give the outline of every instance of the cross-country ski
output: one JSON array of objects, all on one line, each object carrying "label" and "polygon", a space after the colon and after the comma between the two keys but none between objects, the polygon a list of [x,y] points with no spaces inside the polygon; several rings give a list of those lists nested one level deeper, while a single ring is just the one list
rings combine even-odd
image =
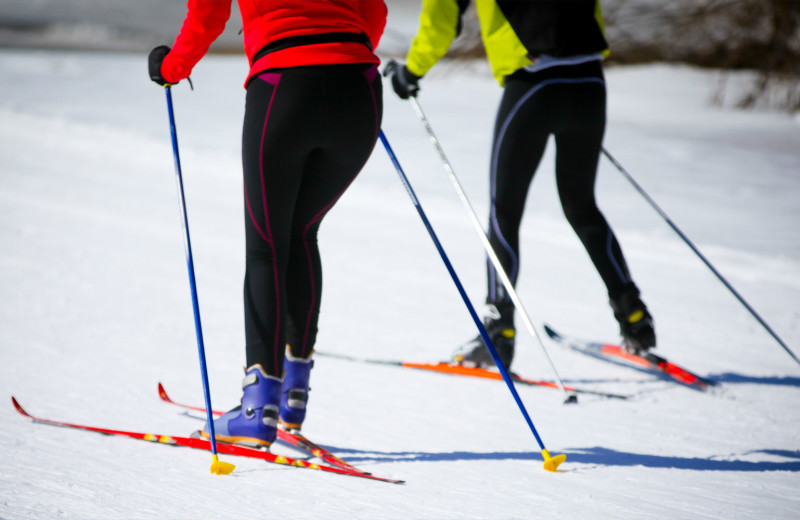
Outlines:
[{"label": "cross-country ski", "polygon": [[[16,398],[11,396],[12,403],[17,412],[36,423],[87,431],[113,436],[119,436],[171,446],[193,448],[191,449],[210,451],[210,441],[197,437],[190,437],[123,430],[79,424],[39,417],[28,413],[19,403]],[[222,454],[260,459],[270,463],[301,468],[318,470],[325,472],[368,479],[396,484],[404,484],[403,480],[384,478],[358,471],[312,463],[303,460],[275,454],[268,451],[227,443],[217,443],[217,451]]]},{"label": "cross-country ski", "polygon": [[631,352],[619,345],[583,340],[565,336],[546,324],[544,328],[550,338],[559,344],[573,350],[608,362],[630,366],[634,368],[667,377],[679,383],[698,390],[705,390],[716,385],[714,381],[696,374],[652,352]]},{"label": "cross-country ski", "polygon": [[[336,456],[326,449],[314,443],[298,432],[292,432],[283,428],[279,428],[277,434],[279,440],[289,445],[299,448],[331,465],[343,468],[349,471],[364,473],[369,473],[353,466],[340,458]],[[162,383],[158,383],[158,394],[162,401],[176,406],[183,409],[206,413],[205,407],[199,407],[174,401],[167,393]],[[216,416],[221,416],[224,412],[216,410],[211,412]]]}]

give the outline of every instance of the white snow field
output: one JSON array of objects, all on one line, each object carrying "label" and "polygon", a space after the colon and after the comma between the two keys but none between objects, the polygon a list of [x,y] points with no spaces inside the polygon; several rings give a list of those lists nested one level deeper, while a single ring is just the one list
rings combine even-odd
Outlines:
[{"label": "white snow field", "polygon": [[[305,433],[338,455],[378,475],[407,480],[400,486],[223,456],[238,467],[230,476],[210,475],[211,454],[31,423],[13,410],[12,394],[34,415],[119,429],[185,435],[202,426],[202,415],[186,415],[158,400],[156,385],[160,380],[175,399],[200,405],[203,397],[164,93],[147,79],[145,55],[0,50],[0,391],[6,404],[0,407],[0,519],[187,519],[191,518],[458,519],[580,518],[585,519],[797,519],[800,504],[800,368],[607,159],[602,159],[597,188],[599,204],[614,228],[658,328],[658,353],[720,383],[715,392],[699,392],[642,372],[592,359],[541,340],[564,382],[580,388],[631,395],[624,401],[584,395],[572,406],[554,389],[519,386],[520,395],[550,453],[568,455],[558,474],[544,471],[539,447],[503,383],[317,357]],[[608,69],[609,113],[606,146],[723,275],[794,351],[800,353],[800,129],[793,117],[773,112],[747,112],[711,105],[719,74],[680,66],[652,65]],[[328,217],[319,234],[326,274],[318,351],[386,360],[440,361],[477,331],[380,142],[360,177]],[[173,90],[212,398],[215,408],[226,409],[238,403],[244,358],[241,292],[244,260],[240,143],[246,64],[242,56],[208,56],[193,71],[194,92],[183,82]],[[517,290],[539,331],[545,322],[570,335],[611,342],[619,338],[603,286],[561,211],[554,191],[552,143],[532,185],[522,231],[522,269]],[[424,81],[419,99],[481,221],[487,213],[488,158],[494,113],[501,93],[484,63],[440,63]],[[483,313],[485,255],[480,242],[411,105],[397,99],[386,83],[384,129],[478,313]],[[515,371],[527,377],[553,379],[540,345],[519,322]],[[304,456],[277,444],[275,452]]]}]

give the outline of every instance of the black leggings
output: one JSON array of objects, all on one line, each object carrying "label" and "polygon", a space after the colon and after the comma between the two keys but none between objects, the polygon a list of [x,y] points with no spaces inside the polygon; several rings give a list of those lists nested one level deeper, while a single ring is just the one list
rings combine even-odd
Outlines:
[{"label": "black leggings", "polygon": [[[594,190],[597,169],[606,121],[606,92],[601,62],[594,61],[577,65],[553,67],[536,72],[518,71],[507,79],[496,122],[491,165],[491,209],[489,231],[490,241],[512,283],[516,283],[519,270],[519,228],[529,187],[544,152],[549,136],[554,134],[556,147],[556,181],[561,204],[566,217],[583,244],[612,297],[627,290],[633,285],[623,254],[615,236],[596,204]],[[490,262],[488,268],[488,302],[497,304],[501,308],[508,308],[509,297]]]},{"label": "black leggings", "polygon": [[369,157],[377,139],[382,117],[382,88],[377,66],[368,64],[292,68],[268,71],[252,78],[247,89],[242,145],[245,200],[246,264],[244,300],[247,367],[260,363],[270,375],[282,375],[285,346],[289,345],[293,356],[304,358],[311,354],[316,339],[322,284],[322,274],[317,234],[322,219],[355,178]]}]

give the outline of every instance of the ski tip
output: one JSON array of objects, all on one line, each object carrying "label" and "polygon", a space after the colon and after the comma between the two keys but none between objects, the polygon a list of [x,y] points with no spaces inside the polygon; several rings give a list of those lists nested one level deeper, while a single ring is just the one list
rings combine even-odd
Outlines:
[{"label": "ski tip", "polygon": [[557,340],[562,338],[563,337],[548,325],[544,324],[543,328],[548,336],[552,339],[557,339]]},{"label": "ski tip", "polygon": [[158,381],[158,391],[159,395],[162,400],[166,400],[169,399],[165,389],[162,383]]},{"label": "ski tip", "polygon": [[563,454],[552,457],[546,449],[542,449],[542,453],[544,460],[544,469],[551,472],[557,472],[558,466],[566,460],[566,454]]},{"label": "ski tip", "polygon": [[220,460],[216,454],[212,458],[212,463],[210,469],[210,473],[218,475],[227,475],[233,472],[235,468],[235,465]]},{"label": "ski tip", "polygon": [[11,399],[12,403],[15,409],[21,414],[27,417],[31,417],[30,416],[22,407],[13,395],[12,394]]}]

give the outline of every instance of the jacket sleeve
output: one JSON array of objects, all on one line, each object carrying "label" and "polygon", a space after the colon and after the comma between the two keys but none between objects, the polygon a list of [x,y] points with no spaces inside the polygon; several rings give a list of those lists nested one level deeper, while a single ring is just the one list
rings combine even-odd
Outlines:
[{"label": "jacket sleeve", "polygon": [[386,26],[387,16],[387,8],[384,1],[366,0],[358,0],[358,9],[367,26],[368,30],[367,36],[369,37],[373,50],[377,49]]},{"label": "jacket sleeve", "polygon": [[417,76],[423,77],[447,52],[460,30],[460,18],[468,3],[454,0],[423,0],[420,22],[417,34],[413,40],[407,56],[407,66],[409,71]]},{"label": "jacket sleeve", "polygon": [[161,69],[162,75],[168,82],[176,82],[189,77],[193,68],[207,52],[209,47],[223,31],[231,12],[231,0],[189,0],[187,16],[171,50],[164,59]]}]

